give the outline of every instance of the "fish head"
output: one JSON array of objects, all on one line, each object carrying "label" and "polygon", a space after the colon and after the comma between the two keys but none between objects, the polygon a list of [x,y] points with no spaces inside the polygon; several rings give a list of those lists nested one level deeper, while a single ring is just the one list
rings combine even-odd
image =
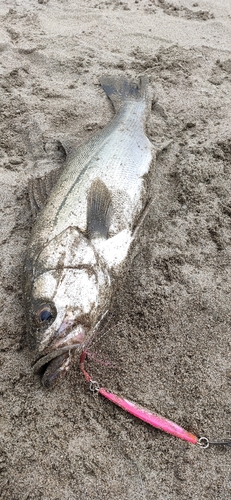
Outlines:
[{"label": "fish head", "polygon": [[70,353],[75,349],[81,350],[88,341],[97,322],[108,307],[110,296],[110,278],[104,263],[100,260],[89,240],[75,228],[69,228],[66,231],[50,242],[35,258],[31,266],[26,266],[27,268],[26,307],[29,336],[36,351],[34,370],[43,374],[43,383],[48,386],[69,369],[70,361]]}]

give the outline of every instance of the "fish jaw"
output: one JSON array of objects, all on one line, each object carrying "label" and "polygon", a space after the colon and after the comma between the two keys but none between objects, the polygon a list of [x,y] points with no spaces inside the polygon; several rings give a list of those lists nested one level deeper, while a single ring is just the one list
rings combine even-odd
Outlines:
[{"label": "fish jaw", "polygon": [[[37,355],[33,368],[34,373],[42,375],[42,382],[45,387],[50,387],[54,384],[69,371],[71,364],[71,353],[75,350],[80,350],[82,349],[85,337],[85,330],[82,325],[78,325],[77,327],[70,331],[71,324],[65,320],[61,325],[57,333],[57,337],[48,348],[45,349],[39,356]],[[65,333],[67,329],[69,333]]]},{"label": "fish jaw", "polygon": [[40,375],[42,383],[45,387],[49,388],[57,383],[69,370],[72,364],[72,355],[73,351],[79,349],[80,352],[82,348],[79,344],[77,345],[74,344],[70,347],[68,346],[52,351],[48,354],[42,357],[34,364],[33,369],[34,373]]},{"label": "fish jaw", "polygon": [[45,371],[44,367],[48,365],[51,361],[59,357],[64,354],[69,353],[73,350],[79,349],[80,352],[82,348],[83,347],[79,344],[74,344],[71,346],[65,346],[55,350],[54,349],[49,351],[50,352],[43,353],[39,356],[37,355],[32,363],[33,370],[35,374],[39,374],[43,371]]}]

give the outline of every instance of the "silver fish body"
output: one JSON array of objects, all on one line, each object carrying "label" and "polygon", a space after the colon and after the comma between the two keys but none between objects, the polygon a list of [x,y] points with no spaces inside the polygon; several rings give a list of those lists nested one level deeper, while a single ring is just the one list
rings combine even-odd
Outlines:
[{"label": "silver fish body", "polygon": [[71,157],[54,187],[45,206],[36,220],[28,247],[25,268],[25,296],[28,332],[32,347],[36,350],[35,371],[45,370],[43,377],[44,385],[50,385],[58,376],[69,368],[70,353],[71,349],[80,349],[89,339],[96,324],[109,307],[112,290],[113,278],[119,275],[126,259],[135,231],[149,198],[149,175],[153,161],[154,152],[150,142],[146,136],[144,128],[146,114],[149,104],[146,81],[142,80],[136,85],[121,78],[103,77],[101,84],[117,111],[112,121],[101,131],[78,149]]}]

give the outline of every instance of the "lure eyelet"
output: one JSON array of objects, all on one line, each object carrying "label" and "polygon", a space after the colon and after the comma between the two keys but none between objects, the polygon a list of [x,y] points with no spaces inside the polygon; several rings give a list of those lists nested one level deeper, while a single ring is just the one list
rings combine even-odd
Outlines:
[{"label": "lure eyelet", "polygon": [[209,442],[208,438],[207,438],[203,436],[199,438],[198,441],[198,445],[201,447],[199,448],[206,449],[210,446],[210,442]]}]

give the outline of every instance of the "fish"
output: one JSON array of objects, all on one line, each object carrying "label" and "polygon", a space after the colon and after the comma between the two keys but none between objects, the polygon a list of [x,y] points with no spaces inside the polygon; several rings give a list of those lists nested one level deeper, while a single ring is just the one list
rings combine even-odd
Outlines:
[{"label": "fish", "polygon": [[110,306],[114,288],[126,264],[131,246],[146,214],[152,198],[153,173],[155,169],[156,150],[148,138],[145,131],[146,120],[151,108],[151,101],[148,80],[144,76],[135,82],[122,76],[112,76],[104,75],[100,82],[115,111],[115,115],[107,125],[70,154],[66,164],[55,172],[31,181],[29,191],[32,209],[37,216],[28,243],[24,267],[24,297],[28,344],[34,352],[32,365],[35,373],[40,374],[43,385],[48,388],[70,369],[72,352],[77,351],[81,352]]}]

